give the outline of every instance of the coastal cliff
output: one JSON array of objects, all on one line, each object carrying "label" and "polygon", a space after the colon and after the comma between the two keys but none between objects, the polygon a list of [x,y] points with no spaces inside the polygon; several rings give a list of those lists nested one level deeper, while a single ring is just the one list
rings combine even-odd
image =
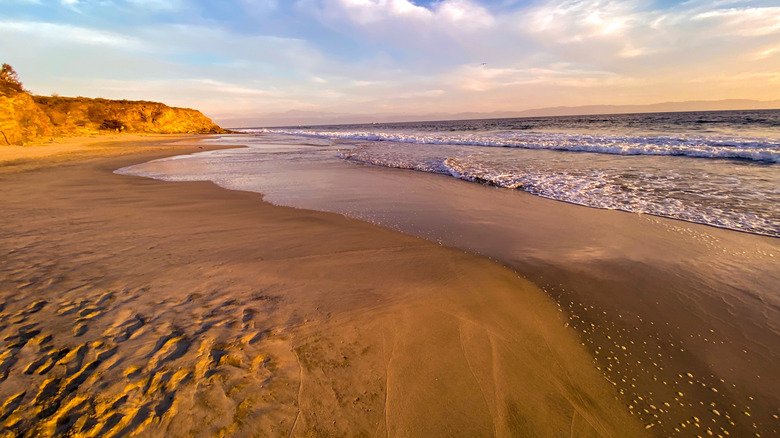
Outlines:
[{"label": "coastal cliff", "polygon": [[142,101],[112,100],[97,98],[46,96],[35,96],[24,90],[11,67],[4,63],[0,78],[0,145],[19,145],[46,138],[91,135],[106,133],[140,133],[173,134],[185,133],[218,134],[228,132],[217,125],[199,111],[192,109],[171,107],[158,102]]},{"label": "coastal cliff", "polygon": [[97,99],[38,96],[33,96],[34,103],[49,117],[56,134],[66,136],[90,134],[101,131],[168,134],[181,133],[222,133],[226,132],[197,110],[172,107],[156,102]]},{"label": "coastal cliff", "polygon": [[8,95],[0,94],[0,145],[14,145],[23,144],[39,138],[54,136],[54,127],[49,118],[34,101],[31,95],[24,92],[19,92]]}]

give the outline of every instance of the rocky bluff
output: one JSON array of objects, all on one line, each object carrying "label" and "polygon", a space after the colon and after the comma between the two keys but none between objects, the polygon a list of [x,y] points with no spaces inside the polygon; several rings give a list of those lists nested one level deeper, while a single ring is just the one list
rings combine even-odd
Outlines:
[{"label": "rocky bluff", "polygon": [[162,103],[142,101],[112,100],[97,98],[46,96],[34,96],[25,91],[16,78],[15,72],[8,66],[10,73],[6,72],[7,65],[3,65],[3,75],[0,85],[0,145],[17,145],[53,137],[89,135],[120,132],[135,133],[192,133],[215,134],[228,132],[217,125],[199,111],[192,109],[170,107]]}]

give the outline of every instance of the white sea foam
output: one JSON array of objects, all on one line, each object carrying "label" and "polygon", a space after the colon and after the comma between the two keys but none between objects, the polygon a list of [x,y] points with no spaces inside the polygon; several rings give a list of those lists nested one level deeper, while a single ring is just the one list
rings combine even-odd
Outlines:
[{"label": "white sea foam", "polygon": [[701,158],[742,159],[770,163],[780,163],[780,138],[733,137],[704,135],[653,135],[579,134],[552,132],[502,131],[481,132],[477,133],[463,132],[455,133],[368,131],[297,129],[247,129],[246,133],[272,133],[311,137],[361,141],[386,141],[390,142],[441,145],[464,145],[571,151],[621,155],[649,155],[682,156]]},{"label": "white sea foam", "polygon": [[771,188],[766,180],[772,178],[771,168],[753,169],[757,174],[731,175],[735,169],[721,169],[696,161],[677,167],[667,167],[672,157],[658,157],[662,162],[647,163],[653,157],[646,157],[643,163],[629,162],[619,158],[594,161],[582,156],[555,161],[550,151],[541,156],[536,153],[491,150],[486,148],[476,151],[467,147],[447,146],[414,147],[410,145],[386,145],[366,143],[342,155],[344,159],[369,164],[449,175],[464,180],[524,191],[546,198],[591,207],[650,214],[765,235],[780,236],[780,210],[775,202],[780,202],[780,187]]},{"label": "white sea foam", "polygon": [[[226,188],[252,191],[256,180],[265,177],[256,169],[275,160],[309,160],[325,156],[340,156],[348,161],[452,176],[464,180],[524,191],[542,197],[591,207],[651,214],[754,233],[780,237],[780,142],[774,136],[773,126],[780,126],[780,112],[762,114],[763,131],[753,126],[754,113],[747,122],[740,114],[636,115],[624,120],[622,116],[605,116],[596,121],[611,128],[610,133],[588,131],[592,118],[572,127],[567,120],[549,119],[535,122],[549,128],[550,124],[581,132],[534,132],[523,128],[496,130],[495,126],[501,123],[519,126],[520,121],[491,121],[442,122],[386,127],[331,127],[314,130],[291,129],[245,130],[259,134],[241,139],[250,147],[243,149],[223,150],[193,155],[192,161],[179,163],[184,158],[161,160],[134,168],[128,173],[175,181],[210,180]],[[724,120],[728,122],[717,131],[699,129],[698,120]],[[284,183],[300,186],[294,179]],[[574,153],[570,151],[599,152],[595,153]],[[266,186],[277,182],[265,181]]]}]

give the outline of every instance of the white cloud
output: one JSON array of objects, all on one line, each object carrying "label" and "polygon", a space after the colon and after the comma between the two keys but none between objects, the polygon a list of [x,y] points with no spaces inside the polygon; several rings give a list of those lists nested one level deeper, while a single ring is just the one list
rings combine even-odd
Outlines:
[{"label": "white cloud", "polygon": [[[38,91],[46,91],[44,77],[53,83],[73,82],[49,92],[153,99],[227,113],[314,108],[360,113],[380,108],[401,112],[408,110],[438,112],[510,110],[538,106],[598,103],[628,103],[725,97],[780,98],[776,71],[780,71],[780,7],[759,7],[773,0],[692,0],[661,10],[653,0],[548,0],[489,2],[482,0],[446,0],[422,3],[416,0],[295,0],[297,8],[278,0],[232,0],[248,15],[232,29],[230,23],[189,19],[192,7],[184,0],[72,0],[83,15],[68,24],[0,19],[0,33],[4,54]],[[59,7],[64,0],[46,0],[58,10],[60,20],[70,20],[76,15]],[[183,8],[160,23],[144,12],[168,11]],[[86,27],[84,23],[114,23],[102,29]],[[284,36],[272,32],[284,28]]]},{"label": "white cloud", "polygon": [[713,23],[722,34],[730,34],[744,36],[758,36],[770,34],[780,31],[780,7],[755,7],[753,8],[742,8],[718,9],[700,13],[692,17],[692,21],[705,21]]},{"label": "white cloud", "polygon": [[749,39],[780,33],[780,7],[732,7],[736,4],[751,3],[751,1],[733,0],[718,1],[706,0],[693,0],[665,9],[650,9],[648,2],[639,0],[551,0],[514,12],[520,26],[515,26],[517,33],[531,39],[531,46],[560,59],[586,64],[590,63],[593,67],[625,72],[640,67],[644,70],[651,66],[646,59],[654,59],[659,68],[675,61],[681,69],[694,65],[722,61],[731,55],[732,59],[751,47],[762,42]]},{"label": "white cloud", "polygon": [[588,0],[558,0],[545,3],[522,12],[521,26],[522,30],[542,35],[546,38],[561,43],[586,40],[592,38],[611,38],[620,37],[638,24],[643,26],[648,18],[637,12],[637,5],[632,1]]},{"label": "white cloud", "polygon": [[74,43],[82,45],[101,46],[107,46],[132,50],[144,49],[144,45],[140,40],[120,34],[101,30],[64,24],[28,21],[0,21],[0,34],[21,34],[28,38],[41,41],[55,45]]},{"label": "white cloud", "polygon": [[362,25],[366,25],[380,21],[387,20],[395,17],[402,18],[424,20],[429,19],[432,15],[431,11],[423,7],[415,5],[407,0],[334,0],[330,1],[326,0],[323,5],[324,8],[344,13],[348,19]]},{"label": "white cloud", "polygon": [[336,27],[347,24],[360,28],[368,34],[389,39],[403,39],[416,36],[433,34],[452,35],[471,30],[488,28],[494,24],[495,20],[488,10],[476,2],[469,0],[442,0],[433,4],[430,8],[418,5],[408,0],[297,0],[299,9],[308,12],[326,24]]},{"label": "white cloud", "polygon": [[624,58],[633,58],[642,56],[652,52],[652,50],[647,48],[641,47],[633,47],[629,45],[625,45],[619,53],[618,51],[618,56]]},{"label": "white cloud", "polygon": [[196,79],[192,81],[198,85],[208,87],[209,91],[242,96],[266,96],[270,94],[268,91],[260,89],[252,88],[210,79]]},{"label": "white cloud", "polygon": [[765,47],[758,50],[753,53],[751,57],[754,60],[760,60],[764,59],[780,54],[780,45],[772,47]]},{"label": "white cloud", "polygon": [[593,71],[566,64],[555,64],[547,66],[530,68],[488,68],[483,66],[463,65],[444,80],[455,88],[471,91],[482,92],[523,85],[543,85],[550,86],[583,87],[602,86],[617,79],[617,74],[604,71]]},{"label": "white cloud", "polygon": [[491,27],[495,22],[494,17],[484,8],[474,3],[464,0],[448,0],[436,4],[435,9],[437,17],[441,17],[446,22],[452,25],[464,26],[475,29]]}]

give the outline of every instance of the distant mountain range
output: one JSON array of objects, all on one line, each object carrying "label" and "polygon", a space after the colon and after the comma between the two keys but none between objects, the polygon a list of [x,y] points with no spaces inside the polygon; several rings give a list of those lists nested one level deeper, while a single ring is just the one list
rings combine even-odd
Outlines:
[{"label": "distant mountain range", "polygon": [[236,128],[245,127],[259,127],[369,123],[380,123],[443,120],[456,120],[498,118],[558,116],[571,115],[617,114],[665,112],[736,110],[780,109],[780,100],[766,101],[743,99],[730,99],[726,100],[669,102],[639,105],[606,105],[564,106],[514,111],[478,112],[411,114],[355,114],[296,110],[278,113],[271,113],[255,117],[244,118],[216,117],[220,125]]}]

